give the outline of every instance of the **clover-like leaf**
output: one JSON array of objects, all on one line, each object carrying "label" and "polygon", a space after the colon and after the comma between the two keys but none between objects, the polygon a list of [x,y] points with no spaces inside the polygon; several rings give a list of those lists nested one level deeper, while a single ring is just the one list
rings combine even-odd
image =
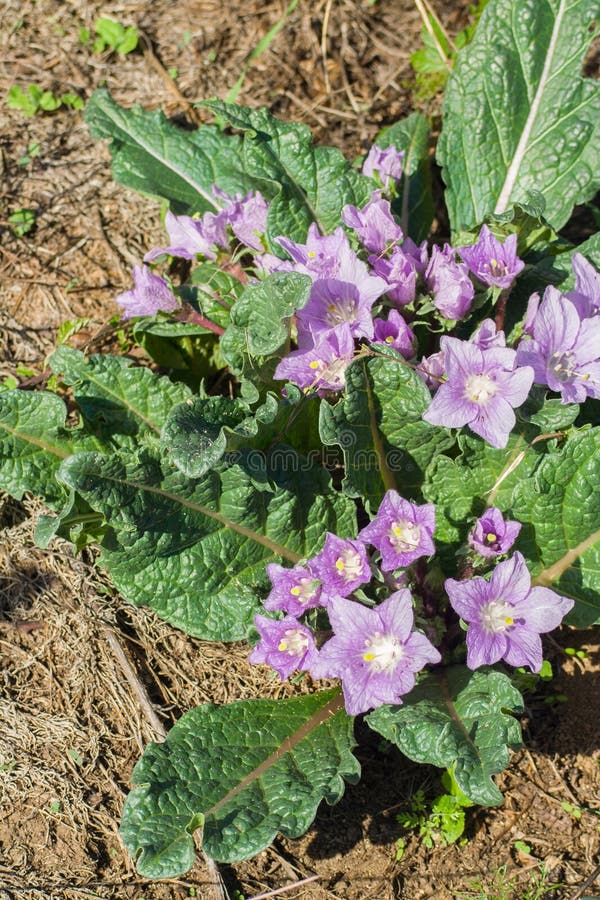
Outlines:
[{"label": "clover-like leaf", "polygon": [[459,53],[455,71],[450,77],[445,94],[442,132],[437,150],[447,188],[446,199],[453,229],[476,226],[491,212],[502,213],[514,202],[527,201],[529,191],[542,192],[546,203],[545,218],[557,229],[567,221],[574,205],[594,195],[599,186],[597,163],[600,146],[600,88],[597,81],[580,77],[586,51],[593,34],[592,25],[598,14],[597,0],[546,0],[542,3],[519,0],[490,0],[482,15],[472,42]]},{"label": "clover-like leaf", "polygon": [[566,620],[581,627],[594,623],[600,617],[600,427],[575,433],[543,459],[532,478],[520,482],[513,497],[513,510],[516,517],[531,527],[523,529],[519,545],[538,584],[549,585],[558,593],[575,599],[575,606]]},{"label": "clover-like leaf", "polygon": [[279,446],[260,456],[258,468],[252,454],[229,466],[225,462],[198,479],[188,478],[154,447],[142,448],[139,455],[79,453],[62,462],[58,478],[84,498],[91,508],[101,513],[111,528],[102,541],[102,562],[122,595],[136,605],[148,604],[163,618],[186,632],[208,640],[237,640],[247,637],[269,584],[265,569],[267,563],[285,560],[293,563],[318,551],[328,530],[347,536],[355,534],[355,514],[353,504],[333,489],[327,472],[287,447]]},{"label": "clover-like leaf", "polygon": [[454,443],[450,433],[422,421],[422,414],[430,403],[430,394],[423,381],[399,355],[391,351],[381,355],[355,360],[346,371],[346,388],[343,396],[334,406],[323,400],[320,413],[320,431],[323,444],[340,446],[343,451],[345,467],[344,489],[350,496],[361,497],[372,511],[376,510],[386,490],[395,488],[407,497],[419,497],[424,469],[439,452]]},{"label": "clover-like leaf", "polygon": [[340,799],[344,790],[344,779],[355,783],[361,770],[352,752],[354,746],[353,721],[345,712],[337,690],[281,700],[246,700],[219,707],[208,703],[189,712],[172,728],[163,744],[149,746],[131,774],[135,787],[126,800],[120,832],[128,849],[137,859],[137,868],[142,876],[153,878],[175,877],[191,868],[194,862],[193,831],[202,825],[202,843],[209,857],[227,863],[247,858],[265,848],[279,834],[298,838],[310,825],[323,798],[330,804]]},{"label": "clover-like leaf", "polygon": [[499,805],[503,798],[492,777],[507,766],[510,748],[515,749],[522,743],[519,723],[506,711],[521,712],[523,707],[521,695],[504,673],[483,669],[473,672],[460,665],[449,669],[428,674],[404,700],[403,706],[382,706],[366,716],[370,727],[398,746],[401,751],[412,760],[451,769],[461,791],[473,802],[486,806]]}]

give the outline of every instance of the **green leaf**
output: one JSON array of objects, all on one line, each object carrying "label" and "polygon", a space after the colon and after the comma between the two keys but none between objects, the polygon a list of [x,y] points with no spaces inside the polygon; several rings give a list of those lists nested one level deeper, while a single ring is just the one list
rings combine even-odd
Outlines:
[{"label": "green leaf", "polygon": [[190,711],[172,729],[163,744],[149,746],[131,774],[135,787],[126,800],[120,832],[128,850],[137,858],[138,873],[147,878],[175,877],[189,870],[195,862],[193,831],[203,825],[203,846],[208,856],[219,861],[232,862],[250,857],[268,846],[279,832],[288,837],[299,837],[311,825],[321,799],[331,804],[342,798],[345,780],[357,782],[361,767],[353,755],[353,721],[343,710],[338,690],[287,699],[238,701],[223,707],[205,704]]},{"label": "green leaf", "polygon": [[213,126],[204,126],[193,132],[185,131],[171,124],[160,111],[144,111],[139,105],[127,110],[113,101],[108,91],[101,89],[94,93],[87,105],[84,116],[93,137],[112,140],[111,149],[113,157],[113,175],[116,181],[146,194],[167,199],[173,211],[178,214],[202,213],[208,210],[214,211],[220,207],[212,194],[212,184],[229,193],[246,192],[254,184],[243,172],[240,139],[234,136],[225,136]]},{"label": "green leaf", "polygon": [[506,711],[521,712],[523,708],[522,698],[507,676],[499,672],[483,669],[472,672],[461,665],[427,675],[405,698],[402,706],[381,706],[366,717],[369,726],[399,747],[402,752],[412,760],[452,769],[453,776],[462,792],[473,802],[485,806],[499,805],[503,798],[491,777],[506,768],[509,758],[509,748],[516,749],[521,745],[520,725]]},{"label": "green leaf", "polygon": [[175,406],[170,412],[162,433],[162,444],[177,467],[189,477],[199,478],[216,465],[226,452],[240,445],[239,442],[256,434],[258,426],[247,404],[240,400],[217,396],[218,397],[192,398]]},{"label": "green leaf", "polygon": [[[58,477],[104,516],[111,528],[102,543],[102,562],[122,595],[136,605],[148,604],[163,618],[188,633],[209,640],[237,640],[247,637],[269,584],[265,569],[266,563],[286,560],[293,563],[320,550],[327,530],[346,536],[356,535],[355,506],[332,488],[327,472],[297,455],[291,448],[280,446],[261,456],[259,472],[253,460],[240,454],[237,464],[221,464],[200,479],[187,478],[156,450],[141,450],[139,457],[82,453],[65,460]],[[257,474],[265,482],[257,486]]]},{"label": "green leaf", "polygon": [[566,428],[576,420],[580,410],[579,404],[564,404],[560,398],[547,399],[547,391],[543,387],[535,385],[531,391],[525,403],[519,410],[518,416],[521,420],[530,422],[539,427],[541,431],[547,433]]},{"label": "green leaf", "polygon": [[26,92],[18,85],[14,85],[9,88],[6,104],[9,108],[20,110],[24,115],[31,116],[35,115],[39,108],[39,97],[31,91],[31,86]]},{"label": "green leaf", "polygon": [[0,488],[18,499],[22,498],[25,492],[31,492],[41,497],[51,508],[64,505],[68,495],[63,486],[56,481],[56,474],[61,462],[78,448],[84,449],[99,446],[91,438],[87,439],[80,433],[66,428],[66,406],[60,398],[50,392],[27,392],[19,389],[0,392]]},{"label": "green leaf", "polygon": [[533,478],[521,481],[514,498],[514,515],[521,521],[531,526],[522,530],[518,546],[526,556],[537,583],[551,586],[554,591],[577,601],[566,621],[581,627],[593,624],[600,615],[600,428],[592,428],[575,434],[543,459]]},{"label": "green leaf", "polygon": [[516,0],[491,0],[483,13],[471,45],[459,53],[457,64],[446,90],[438,155],[447,187],[446,200],[453,230],[478,225],[490,212],[503,213],[511,203],[526,201],[529,190],[542,191],[546,202],[545,218],[557,229],[567,221],[575,204],[584,202],[598,190],[597,160],[600,148],[600,88],[595,80],[581,78],[581,67],[594,30],[589,29],[598,14],[597,0],[549,0],[527,3]]},{"label": "green leaf", "polygon": [[426,499],[436,504],[436,540],[447,543],[463,542],[473,523],[473,519],[482,513],[486,505],[495,506],[507,513],[513,514],[512,501],[514,490],[517,485],[530,479],[540,460],[543,449],[543,442],[531,446],[524,433],[512,433],[505,449],[495,449],[478,437],[469,435],[461,436],[458,440],[463,452],[454,459],[441,455],[435,458],[427,469],[423,492]]},{"label": "green leaf", "polygon": [[366,204],[374,187],[372,179],[358,174],[337,148],[311,146],[311,131],[303,124],[284,122],[270,115],[266,109],[255,110],[215,100],[203,104],[234,127],[245,132],[243,147],[244,169],[256,182],[257,188],[271,200],[267,221],[266,238],[272,253],[282,252],[274,239],[282,235],[298,241],[304,241],[309,224],[315,220],[323,234],[329,233],[341,223],[341,210],[347,203],[360,207]]},{"label": "green leaf", "polygon": [[398,354],[388,351],[383,355],[355,360],[346,371],[346,387],[343,397],[333,406],[325,400],[321,402],[320,431],[323,444],[340,446],[343,450],[345,474],[343,485],[345,492],[354,497],[361,497],[372,512],[376,510],[386,490],[397,489],[406,497],[419,497],[425,468],[440,451],[452,444],[453,440],[448,431],[430,425],[422,420],[422,414],[430,403],[430,394],[423,381]]},{"label": "green leaf", "polygon": [[289,336],[289,322],[295,311],[303,307],[309,299],[312,282],[309,276],[297,273],[277,272],[270,275],[263,281],[248,286],[231,311],[231,324],[222,339],[221,347],[225,358],[235,373],[242,373],[248,356],[252,358],[270,356],[282,346]]},{"label": "green leaf", "polygon": [[88,429],[108,439],[121,435],[138,436],[150,433],[159,434],[173,405],[180,403],[190,397],[190,391],[185,385],[173,383],[166,377],[158,377],[147,368],[133,366],[130,360],[108,354],[85,356],[79,351],[62,344],[49,358],[49,364],[53,372],[61,377],[66,384],[73,386],[75,399]]},{"label": "green leaf", "polygon": [[392,146],[405,153],[403,164],[403,175],[398,199],[394,201],[393,208],[400,215],[403,231],[418,243],[428,237],[434,214],[432,191],[431,170],[429,160],[429,141],[430,129],[428,120],[421,113],[415,112],[404,119],[382,130],[376,137],[375,144],[383,149]]}]

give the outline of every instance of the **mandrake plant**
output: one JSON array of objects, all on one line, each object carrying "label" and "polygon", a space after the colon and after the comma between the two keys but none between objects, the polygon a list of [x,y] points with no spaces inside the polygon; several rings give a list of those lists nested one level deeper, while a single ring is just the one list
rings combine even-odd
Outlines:
[{"label": "mandrake plant", "polygon": [[135,768],[120,831],[143,876],[174,877],[192,867],[198,830],[207,856],[229,863],[258,853],[279,833],[297,837],[309,827],[323,798],[333,804],[361,773],[353,748],[356,715],[411,759],[446,769],[469,802],[491,807],[503,801],[494,780],[520,742],[521,697],[513,669],[542,670],[544,635],[562,622],[582,629],[599,619],[600,523],[598,402],[600,398],[600,245],[597,234],[576,247],[559,234],[575,207],[597,191],[599,86],[580,74],[597,6],[593,0],[553,0],[545,5],[491,0],[448,82],[436,158],[442,170],[451,235],[428,242],[433,218],[428,121],[418,112],[382,131],[358,169],[336,149],[312,146],[309,129],[236,104],[207,101],[219,124],[183,132],[157,112],[121,108],[105,91],[95,92],[84,113],[93,136],[111,140],[114,177],[125,185],[165,200],[168,241],[135,267],[133,288],[116,298],[124,311],[123,348],[142,347],[154,365],[138,365],[125,355],[86,355],[62,341],[48,360],[53,376],[46,392],[6,388],[0,394],[0,486],[13,495],[38,494],[52,511],[39,519],[35,539],[44,547],[58,534],[80,547],[97,542],[100,563],[122,595],[189,634],[208,641],[249,641],[252,663],[271,666],[282,680],[300,672],[304,692],[288,699],[205,704],[185,714],[161,744],[151,744]]}]

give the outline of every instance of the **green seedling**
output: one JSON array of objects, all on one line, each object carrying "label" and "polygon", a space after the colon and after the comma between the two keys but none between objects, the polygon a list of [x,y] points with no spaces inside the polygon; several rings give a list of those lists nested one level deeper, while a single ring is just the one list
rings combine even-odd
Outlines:
[{"label": "green seedling", "polygon": [[73,92],[69,92],[59,95],[49,90],[44,90],[37,85],[31,83],[25,90],[18,85],[13,85],[9,90],[6,104],[9,108],[20,110],[25,116],[33,116],[40,112],[53,112],[63,106],[75,109],[82,109],[84,105],[83,99]]},{"label": "green seedling", "polygon": [[19,208],[12,213],[8,218],[11,230],[15,235],[19,237],[23,236],[29,232],[35,227],[36,221],[36,214],[34,210],[27,208]]},{"label": "green seedling", "polygon": [[107,17],[100,17],[95,24],[95,30],[97,37],[94,42],[92,50],[96,53],[101,53],[108,50],[124,55],[130,53],[136,49],[139,39],[139,34],[137,30],[134,26],[124,26],[120,23]]}]

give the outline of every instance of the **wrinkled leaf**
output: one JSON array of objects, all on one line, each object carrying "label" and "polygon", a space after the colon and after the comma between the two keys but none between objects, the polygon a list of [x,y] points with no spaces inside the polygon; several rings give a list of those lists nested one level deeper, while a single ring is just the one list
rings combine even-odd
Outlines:
[{"label": "wrinkled leaf", "polygon": [[512,203],[526,201],[529,191],[542,192],[546,203],[545,218],[557,229],[568,220],[574,205],[592,197],[599,187],[597,161],[600,148],[600,88],[595,80],[581,78],[582,64],[592,35],[590,27],[598,14],[597,0],[492,0],[482,14],[473,42],[460,54],[445,93],[442,132],[438,146],[438,157],[447,187],[446,200],[453,229],[474,227],[492,212],[503,213]]},{"label": "wrinkled leaf", "polygon": [[366,716],[370,727],[398,746],[401,751],[412,760],[451,769],[461,791],[473,802],[485,806],[499,805],[503,798],[492,777],[508,765],[509,751],[521,745],[520,725],[506,711],[519,712],[523,710],[522,698],[507,676],[499,672],[483,669],[473,672],[459,666],[427,675],[405,698],[402,706],[382,706]]},{"label": "wrinkled leaf", "polygon": [[202,844],[209,857],[230,863],[253,855],[268,846],[278,833],[297,838],[309,827],[323,798],[330,804],[339,800],[344,790],[344,779],[355,783],[361,770],[354,756],[353,720],[344,712],[337,690],[288,699],[239,701],[220,707],[207,703],[187,713],[172,729],[163,744],[149,746],[131,774],[135,786],[125,804],[120,833],[128,849],[137,859],[137,869],[143,877],[158,878],[175,877],[191,868],[194,862],[193,830],[203,825]]}]

